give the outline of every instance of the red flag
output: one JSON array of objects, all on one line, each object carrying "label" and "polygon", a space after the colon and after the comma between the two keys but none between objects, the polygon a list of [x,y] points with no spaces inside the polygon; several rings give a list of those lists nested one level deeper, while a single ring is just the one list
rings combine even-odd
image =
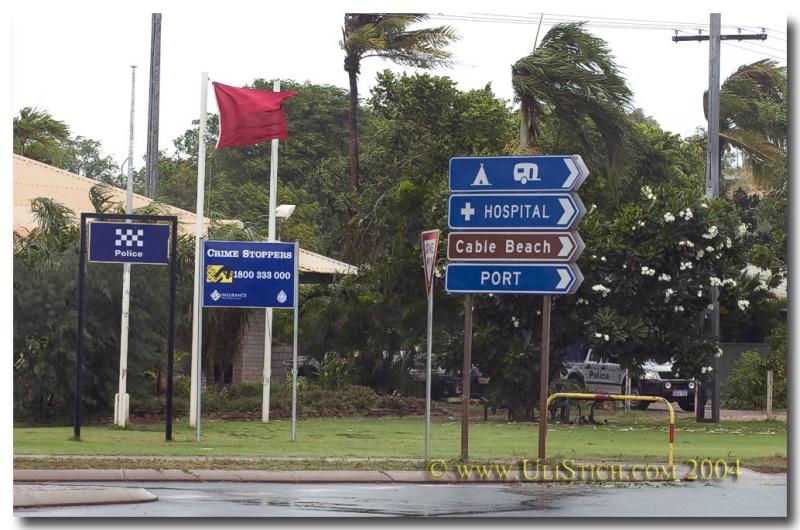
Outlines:
[{"label": "red flag", "polygon": [[286,139],[288,135],[288,124],[282,104],[283,100],[298,94],[294,91],[274,92],[258,89],[238,88],[215,82],[213,84],[220,113],[220,133],[217,147],[221,148],[251,145],[270,139]]}]

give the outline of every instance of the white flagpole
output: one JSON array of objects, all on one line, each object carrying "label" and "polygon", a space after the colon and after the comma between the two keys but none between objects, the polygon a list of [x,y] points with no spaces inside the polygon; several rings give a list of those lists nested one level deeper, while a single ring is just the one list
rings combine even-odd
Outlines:
[{"label": "white flagpole", "polygon": [[[120,346],[120,363],[118,387],[118,392],[115,398],[114,424],[125,428],[129,413],[129,397],[127,393],[127,370],[129,325],[130,289],[130,263],[125,263],[123,267],[123,279]],[[132,169],[133,159],[134,129],[135,85],[135,65],[131,65],[131,99],[129,141],[127,184],[125,210],[127,214],[132,214],[133,173]]]},{"label": "white flagpole", "polygon": [[198,442],[200,435],[200,396],[202,387],[201,378],[202,371],[201,354],[201,342],[200,335],[201,331],[202,307],[200,301],[200,294],[202,279],[201,272],[201,241],[203,233],[206,144],[205,138],[206,130],[208,72],[204,71],[201,75],[201,95],[198,158],[198,168],[196,208],[195,259],[195,267],[193,305],[192,345],[189,424],[196,427],[196,437]]},{"label": "white flagpole", "polygon": [[[262,377],[263,386],[262,401],[262,422],[269,422],[270,400],[271,364],[272,344],[272,308],[266,308],[265,329],[264,362]],[[270,187],[269,198],[268,241],[275,241],[276,225],[275,213],[277,200],[278,145],[280,140],[273,139],[271,145]],[[280,79],[275,79],[272,91],[276,92],[280,92]]]}]

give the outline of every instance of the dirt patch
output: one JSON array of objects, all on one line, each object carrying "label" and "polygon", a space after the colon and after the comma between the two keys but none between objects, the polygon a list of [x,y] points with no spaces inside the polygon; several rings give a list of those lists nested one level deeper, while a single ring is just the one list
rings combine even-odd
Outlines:
[{"label": "dirt patch", "polygon": [[761,473],[775,474],[776,473],[786,473],[788,465],[786,457],[765,457],[763,458],[756,458],[742,463],[742,466],[754,471]]}]

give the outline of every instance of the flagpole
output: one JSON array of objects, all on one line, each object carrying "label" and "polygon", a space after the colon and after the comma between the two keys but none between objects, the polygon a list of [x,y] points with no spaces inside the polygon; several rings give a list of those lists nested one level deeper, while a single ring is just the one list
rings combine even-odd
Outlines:
[{"label": "flagpole", "polygon": [[[264,361],[262,379],[263,383],[262,396],[262,422],[269,422],[270,402],[271,364],[272,346],[272,308],[265,308],[265,330]],[[277,200],[278,144],[278,139],[271,140],[269,207],[268,230],[268,241],[275,241],[276,223],[275,213]],[[273,87],[273,92],[280,92],[280,79],[275,79]]]},{"label": "flagpole", "polygon": [[199,134],[197,191],[196,206],[195,255],[195,266],[193,304],[191,374],[189,424],[196,427],[196,438],[199,442],[200,432],[200,396],[202,387],[201,378],[202,371],[201,364],[201,331],[202,308],[200,302],[201,278],[201,241],[203,233],[203,222],[205,175],[207,100],[208,72],[202,72],[201,77],[201,96]]},{"label": "flagpole", "polygon": [[[120,347],[120,363],[118,387],[118,392],[115,398],[115,411],[114,424],[125,428],[129,413],[129,396],[127,392],[127,377],[129,325],[130,290],[130,276],[131,272],[130,263],[125,263],[123,267],[123,278]],[[132,169],[133,159],[135,90],[135,65],[131,65],[131,101],[130,116],[127,184],[125,210],[127,214],[132,214],[133,173]]]}]

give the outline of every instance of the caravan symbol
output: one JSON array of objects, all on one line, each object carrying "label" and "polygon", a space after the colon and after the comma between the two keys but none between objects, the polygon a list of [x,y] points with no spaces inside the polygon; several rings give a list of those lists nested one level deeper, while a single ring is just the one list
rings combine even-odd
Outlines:
[{"label": "caravan symbol", "polygon": [[519,182],[524,185],[529,181],[536,181],[540,180],[538,176],[538,166],[534,163],[519,163],[514,166],[514,180]]}]

